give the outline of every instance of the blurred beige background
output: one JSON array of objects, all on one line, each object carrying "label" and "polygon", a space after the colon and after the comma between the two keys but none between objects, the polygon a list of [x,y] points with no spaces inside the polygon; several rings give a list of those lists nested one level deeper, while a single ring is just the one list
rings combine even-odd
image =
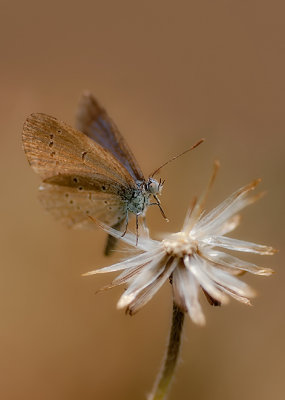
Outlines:
[{"label": "blurred beige background", "polygon": [[244,276],[260,294],[251,308],[232,301],[223,309],[213,309],[202,299],[208,323],[205,328],[196,327],[187,319],[184,335],[182,358],[169,400],[223,400],[284,399],[284,377],[284,263],[282,257],[284,218],[284,91],[285,49],[284,2],[264,0],[137,1],[6,1],[0,3],[1,93],[1,167],[2,175],[0,236],[1,250],[0,305],[0,398],[4,400],[75,400],[144,399],[152,384],[160,363],[167,337],[171,311],[171,290],[167,285],[139,314],[131,318],[116,310],[115,304],[123,288],[94,296],[95,291],[109,281],[113,276],[82,278],[79,274],[119,259],[118,253],[109,260],[102,256],[104,232],[68,231],[43,210],[37,199],[37,187],[40,181],[29,166],[22,150],[21,131],[24,120],[31,112],[46,112],[73,124],[78,99],[83,89],[90,89],[105,106],[127,139],[146,175],[170,157],[188,147],[201,137],[208,139],[200,148],[165,168],[160,175],[166,179],[162,202],[171,222],[167,225],[156,208],[148,211],[148,221],[153,233],[179,229],[191,198],[202,190],[210,174],[213,160],[219,158],[222,166],[208,205],[212,207],[237,188],[260,176],[263,180],[260,189],[268,192],[266,197],[243,213],[243,223],[235,233],[235,237],[273,245],[281,251],[274,257],[251,257],[257,263],[274,268],[277,273],[271,278]]}]

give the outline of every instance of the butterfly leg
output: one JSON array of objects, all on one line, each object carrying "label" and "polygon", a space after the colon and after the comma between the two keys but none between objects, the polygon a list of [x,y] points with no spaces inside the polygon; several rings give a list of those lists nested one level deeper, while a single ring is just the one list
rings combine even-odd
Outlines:
[{"label": "butterfly leg", "polygon": [[138,216],[136,213],[136,247],[138,244],[138,231],[139,225],[138,220]]},{"label": "butterfly leg", "polygon": [[128,226],[128,213],[127,211],[126,218],[126,226],[124,231],[121,237],[124,237],[127,232]]},{"label": "butterfly leg", "polygon": [[156,201],[156,203],[152,203],[149,205],[157,205],[159,208],[164,219],[168,222],[169,222],[169,220],[166,216],[161,206],[160,201],[156,195],[153,195]]}]

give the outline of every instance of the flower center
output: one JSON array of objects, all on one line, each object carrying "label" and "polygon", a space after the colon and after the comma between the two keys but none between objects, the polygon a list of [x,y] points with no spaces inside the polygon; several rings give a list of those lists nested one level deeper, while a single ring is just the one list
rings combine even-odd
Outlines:
[{"label": "flower center", "polygon": [[162,243],[166,251],[169,255],[172,255],[177,257],[182,258],[186,255],[190,255],[197,251],[198,245],[196,241],[192,240],[189,236],[190,235],[183,232],[179,232],[177,233],[172,235],[166,239],[163,240]]}]

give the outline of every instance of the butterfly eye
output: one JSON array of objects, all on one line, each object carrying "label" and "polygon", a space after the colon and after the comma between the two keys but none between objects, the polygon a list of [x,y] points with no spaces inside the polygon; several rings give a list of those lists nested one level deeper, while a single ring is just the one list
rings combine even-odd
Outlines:
[{"label": "butterfly eye", "polygon": [[152,178],[149,178],[149,179],[146,186],[147,186],[147,191],[154,195],[160,193],[160,191],[162,187],[161,182],[159,182]]}]

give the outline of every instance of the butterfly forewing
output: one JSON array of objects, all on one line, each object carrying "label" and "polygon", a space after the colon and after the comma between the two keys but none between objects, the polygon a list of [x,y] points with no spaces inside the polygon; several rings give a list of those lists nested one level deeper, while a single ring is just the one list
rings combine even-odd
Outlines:
[{"label": "butterfly forewing", "polygon": [[112,226],[126,219],[126,199],[135,186],[135,182],[124,166],[109,152],[82,133],[75,130],[66,124],[54,118],[44,114],[33,114],[27,120],[24,126],[23,135],[24,148],[31,166],[42,178],[44,182],[40,188],[40,198],[45,207],[55,216],[69,226],[87,224],[91,222],[89,216],[94,216],[107,224]]},{"label": "butterfly forewing", "polygon": [[30,163],[33,168],[44,180],[59,175],[63,175],[72,176],[78,174],[96,182],[96,175],[111,182],[116,183],[124,187],[135,187],[134,181],[128,172],[120,162],[111,154],[93,141],[85,135],[53,117],[43,114],[33,114],[25,121],[23,132],[23,138],[24,148]]},{"label": "butterfly forewing", "polygon": [[135,158],[126,142],[113,122],[106,112],[99,104],[91,93],[86,92],[82,96],[79,105],[77,115],[77,122],[76,124],[78,129],[103,147],[108,150],[123,164],[135,181],[137,180],[141,181],[145,180],[143,174]]}]

